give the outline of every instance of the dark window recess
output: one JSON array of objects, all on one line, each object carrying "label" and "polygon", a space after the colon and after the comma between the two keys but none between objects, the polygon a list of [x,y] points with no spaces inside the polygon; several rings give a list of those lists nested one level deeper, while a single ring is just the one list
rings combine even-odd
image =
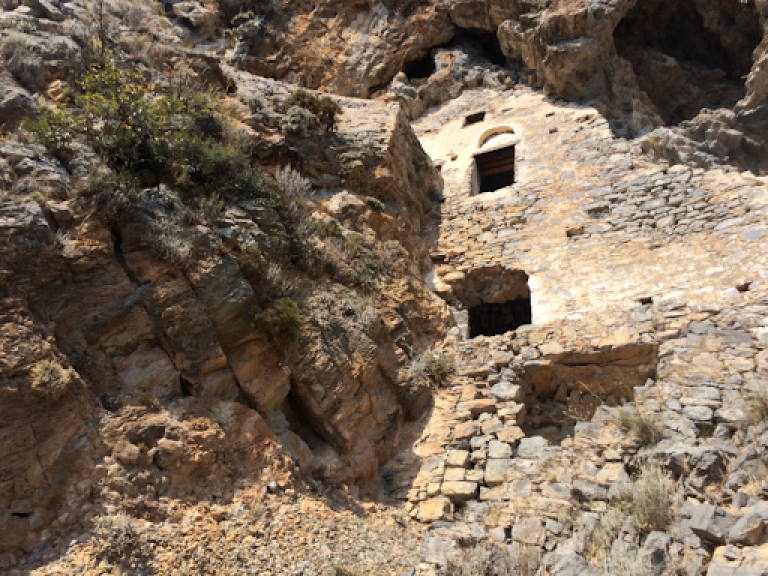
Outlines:
[{"label": "dark window recess", "polygon": [[471,114],[465,117],[463,127],[469,126],[484,121],[486,115],[485,111],[475,113]]},{"label": "dark window recess", "polygon": [[478,172],[480,182],[479,191],[481,193],[494,191],[507,186],[514,184],[515,180],[515,146],[511,146],[476,155],[475,160]]},{"label": "dark window recess", "polygon": [[470,338],[482,335],[489,336],[502,334],[532,322],[531,298],[521,298],[502,303],[481,304],[469,309]]}]

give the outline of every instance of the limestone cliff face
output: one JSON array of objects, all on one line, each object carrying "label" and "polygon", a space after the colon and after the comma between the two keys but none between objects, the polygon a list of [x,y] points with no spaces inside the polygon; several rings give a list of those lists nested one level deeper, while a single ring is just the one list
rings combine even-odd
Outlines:
[{"label": "limestone cliff face", "polygon": [[[311,200],[317,221],[344,222],[361,242],[399,248],[380,257],[389,258],[386,288],[372,295],[350,282],[313,279],[299,272],[285,272],[305,322],[297,342],[278,342],[253,327],[253,311],[260,286],[226,246],[232,241],[248,240],[269,250],[266,233],[279,223],[270,211],[244,202],[228,207],[213,227],[185,225],[177,195],[161,186],[146,193],[143,206],[129,218],[106,221],[91,216],[76,199],[45,204],[8,202],[0,207],[2,290],[2,366],[3,458],[0,464],[3,552],[18,553],[34,545],[43,530],[62,529],[82,520],[68,511],[93,497],[105,504],[196,490],[193,478],[208,478],[205,489],[226,493],[226,478],[259,473],[267,446],[281,446],[306,473],[319,473],[332,481],[373,481],[381,461],[391,455],[404,420],[418,416],[431,396],[427,382],[409,372],[411,361],[443,334],[448,322],[446,307],[419,280],[419,265],[426,252],[418,234],[441,187],[441,180],[395,105],[348,101],[349,112],[333,136],[334,154],[302,154],[302,172],[342,185]],[[161,259],[147,242],[148,229],[157,225],[174,226],[174,234],[187,248],[184,259]],[[11,141],[2,148],[11,173],[35,152]],[[270,140],[264,132],[266,161],[291,147],[311,146],[305,141]],[[42,383],[63,383],[58,393],[40,392],[40,372],[45,365],[54,374]],[[359,132],[358,123],[381,123],[375,136]],[[299,434],[307,431],[316,440],[312,451]],[[381,205],[374,210],[359,197],[374,196]],[[191,418],[201,420],[196,428],[183,423]],[[139,485],[128,490],[121,482],[135,482]]]},{"label": "limestone cliff face", "polygon": [[385,2],[346,2],[331,0],[316,3],[311,11],[299,10],[295,12],[276,3],[261,9],[262,13],[236,29],[237,43],[232,60],[234,64],[255,74],[273,77],[349,96],[367,97],[373,90],[383,88],[406,62],[424,55],[431,47],[447,42],[454,34],[446,9],[431,1],[405,2],[396,0]]}]

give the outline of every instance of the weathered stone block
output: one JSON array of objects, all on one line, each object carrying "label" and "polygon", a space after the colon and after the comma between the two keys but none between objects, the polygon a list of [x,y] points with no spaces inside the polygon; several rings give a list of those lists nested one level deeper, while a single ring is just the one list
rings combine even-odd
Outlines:
[{"label": "weathered stone block", "polygon": [[487,461],[485,472],[485,484],[491,487],[497,486],[505,482],[509,470],[512,464],[512,459],[492,459]]},{"label": "weathered stone block", "polygon": [[446,497],[438,497],[418,503],[417,519],[422,522],[429,523],[443,520],[448,521],[452,520],[453,512],[453,503]]}]

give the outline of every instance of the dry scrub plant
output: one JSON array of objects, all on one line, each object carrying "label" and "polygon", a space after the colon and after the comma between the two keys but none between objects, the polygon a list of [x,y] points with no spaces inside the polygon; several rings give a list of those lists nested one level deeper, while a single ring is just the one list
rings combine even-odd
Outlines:
[{"label": "dry scrub plant", "polygon": [[613,543],[620,534],[622,525],[628,520],[641,537],[653,531],[665,531],[672,522],[683,500],[682,487],[655,461],[642,462],[639,472],[630,479],[621,482],[616,495],[611,501],[611,507],[605,512],[597,516],[589,516],[580,524],[584,540],[585,555],[592,564],[609,568],[607,573],[623,576],[651,576],[653,572],[646,559],[640,552],[625,554],[620,558],[611,558],[608,567],[609,555]]},{"label": "dry scrub plant", "polygon": [[64,368],[55,360],[46,359],[35,364],[31,371],[32,383],[31,381],[32,391],[50,401],[56,401],[62,398],[67,392],[71,378],[69,371]]},{"label": "dry scrub plant", "polygon": [[620,485],[614,504],[621,507],[627,511],[633,524],[641,534],[645,534],[655,531],[663,531],[670,525],[683,500],[683,495],[680,488],[672,477],[670,473],[666,471],[656,461],[646,461],[641,466],[639,471],[632,479],[623,481]]},{"label": "dry scrub plant", "polygon": [[764,422],[768,422],[768,385],[762,382],[758,387],[744,402],[744,411],[746,416],[745,425],[755,425]]},{"label": "dry scrub plant", "polygon": [[660,424],[650,417],[639,411],[639,409],[629,410],[623,407],[620,412],[619,421],[619,426],[640,442],[641,446],[648,446],[659,442],[663,437],[664,429]]},{"label": "dry scrub plant", "polygon": [[478,546],[466,552],[460,560],[449,563],[445,571],[445,576],[533,576],[537,573],[541,560],[541,551],[538,547],[521,544],[515,544],[507,548],[507,553],[498,548],[486,549]]}]

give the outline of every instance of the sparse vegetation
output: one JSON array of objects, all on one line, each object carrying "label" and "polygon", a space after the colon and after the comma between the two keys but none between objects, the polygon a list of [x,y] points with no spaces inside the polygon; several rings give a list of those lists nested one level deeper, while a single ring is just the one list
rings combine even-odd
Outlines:
[{"label": "sparse vegetation", "polygon": [[649,558],[640,548],[635,548],[618,555],[614,555],[611,559],[609,570],[612,576],[654,576],[654,570]]},{"label": "sparse vegetation", "polygon": [[681,490],[669,473],[656,461],[646,461],[632,478],[620,483],[617,495],[612,499],[610,508],[605,512],[598,515],[587,515],[579,525],[584,541],[584,554],[589,561],[596,565],[605,567],[609,573],[624,576],[651,576],[653,571],[646,557],[636,550],[623,555],[619,558],[612,557],[608,566],[609,554],[613,543],[619,535],[623,525],[628,521],[641,537],[653,531],[665,531],[670,525],[678,511],[683,499]]},{"label": "sparse vegetation", "polygon": [[12,33],[0,43],[0,55],[4,61],[8,70],[17,82],[23,87],[33,92],[40,88],[45,77],[42,60],[35,50],[33,45],[24,34]]},{"label": "sparse vegetation", "polygon": [[504,551],[496,547],[488,549],[477,546],[464,553],[461,560],[450,562],[445,572],[445,576],[533,576],[537,573],[541,560],[541,552],[538,547],[520,544],[515,544]]},{"label": "sparse vegetation", "polygon": [[603,564],[607,558],[612,544],[618,535],[623,521],[623,516],[619,510],[615,509],[608,509],[610,510],[596,516],[588,516],[583,519],[580,527],[584,536],[585,556],[588,560],[594,564],[599,565]]},{"label": "sparse vegetation", "polygon": [[310,112],[316,119],[318,125],[327,131],[333,131],[338,117],[342,112],[341,106],[332,98],[328,96],[317,97],[312,93],[303,89],[294,91],[287,103],[290,112],[292,108],[297,107]]},{"label": "sparse vegetation", "polygon": [[297,305],[290,297],[284,297],[278,299],[264,311],[259,307],[255,307],[253,311],[254,325],[256,329],[273,337],[284,338],[294,341],[298,338],[299,330],[303,324]]},{"label": "sparse vegetation", "polygon": [[622,429],[635,438],[640,442],[641,446],[648,446],[657,443],[663,438],[664,430],[661,424],[660,424],[650,417],[642,413],[639,409],[635,408],[630,409],[625,407],[621,409],[619,417],[619,425]]},{"label": "sparse vegetation", "polygon": [[145,539],[135,520],[125,515],[114,515],[100,516],[94,519],[95,528],[94,533],[94,542],[101,550],[101,554],[108,562],[119,565],[129,565],[143,560],[145,543]]},{"label": "sparse vegetation", "polygon": [[152,222],[149,226],[146,242],[151,252],[158,258],[178,268],[184,269],[192,263],[192,247],[182,227],[167,220],[161,219]]},{"label": "sparse vegetation", "polygon": [[682,495],[670,473],[664,470],[659,463],[652,461],[646,461],[641,466],[638,472],[632,479],[624,481],[620,486],[614,503],[626,510],[633,524],[640,533],[645,534],[655,530],[663,531],[670,525],[679,507],[682,503]]},{"label": "sparse vegetation", "polygon": [[31,385],[34,393],[50,401],[58,401],[67,393],[71,379],[70,372],[61,366],[61,365],[56,359],[46,359],[40,361],[34,365],[31,371]]},{"label": "sparse vegetation", "polygon": [[430,351],[423,355],[424,363],[424,374],[437,385],[442,385],[454,370],[455,364],[455,357],[445,352],[434,352]]},{"label": "sparse vegetation", "polygon": [[744,405],[744,410],[746,417],[746,425],[753,425],[768,421],[768,385],[764,384],[760,384],[758,388],[746,398]]}]

